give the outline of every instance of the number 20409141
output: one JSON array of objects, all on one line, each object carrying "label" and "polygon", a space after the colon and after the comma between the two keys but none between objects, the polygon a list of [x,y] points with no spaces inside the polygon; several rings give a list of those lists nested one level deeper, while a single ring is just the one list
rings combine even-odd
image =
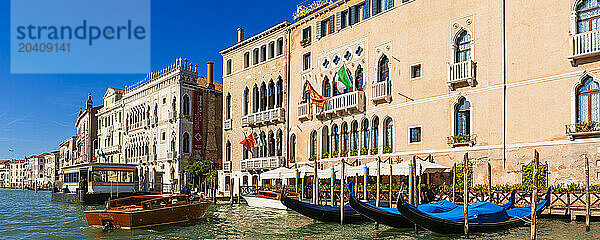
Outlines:
[{"label": "number 20409141", "polygon": [[37,52],[42,53],[50,53],[54,52],[59,53],[69,53],[71,49],[70,48],[70,43],[19,43],[18,46],[18,52],[23,53]]}]

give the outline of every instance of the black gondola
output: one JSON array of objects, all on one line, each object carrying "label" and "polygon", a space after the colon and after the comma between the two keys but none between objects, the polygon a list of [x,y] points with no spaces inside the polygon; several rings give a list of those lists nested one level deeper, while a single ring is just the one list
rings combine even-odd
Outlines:
[{"label": "black gondola", "polygon": [[[358,200],[355,197],[353,189],[353,184],[351,181],[348,186],[348,189],[350,193],[350,204],[352,208],[361,214],[376,222],[381,223],[388,226],[399,228],[410,228],[414,226],[414,223],[410,222],[408,219],[404,218],[396,208],[391,208],[377,207],[371,204],[366,203]],[[502,205],[503,208],[510,209],[514,204],[515,195],[516,191],[512,191],[509,203]]]},{"label": "black gondola", "polygon": [[[297,212],[305,216],[319,221],[326,222],[340,222],[340,207],[317,205],[304,202],[286,197],[285,194],[281,194],[281,200],[282,204],[288,208]],[[370,221],[370,219],[360,214],[352,208],[349,204],[344,204],[344,223],[352,223],[364,221]]]},{"label": "black gondola", "polygon": [[[531,206],[519,208],[512,208],[496,214],[488,216],[480,215],[479,217],[470,211],[469,224],[469,232],[488,232],[523,226],[529,223],[529,219],[531,214]],[[459,221],[455,221],[439,218],[423,212],[406,202],[401,198],[399,198],[397,208],[402,216],[421,227],[437,233],[446,234],[459,234],[464,233],[464,220]],[[548,189],[544,200],[540,201],[537,206],[537,212],[540,213],[549,205],[550,201],[551,189]],[[507,219],[506,220],[491,222],[495,219],[499,219],[503,217]],[[477,220],[470,220],[473,216]],[[463,211],[461,206],[458,210]]]}]

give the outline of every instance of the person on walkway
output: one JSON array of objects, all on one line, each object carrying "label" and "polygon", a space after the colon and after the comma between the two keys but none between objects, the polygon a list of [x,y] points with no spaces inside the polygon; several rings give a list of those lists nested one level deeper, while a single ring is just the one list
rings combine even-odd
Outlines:
[{"label": "person on walkway", "polygon": [[180,194],[189,195],[191,195],[191,190],[187,184],[181,189]]}]

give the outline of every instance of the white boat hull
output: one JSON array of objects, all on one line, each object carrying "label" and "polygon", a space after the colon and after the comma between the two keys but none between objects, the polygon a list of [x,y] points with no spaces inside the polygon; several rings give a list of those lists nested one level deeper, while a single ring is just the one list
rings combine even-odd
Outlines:
[{"label": "white boat hull", "polygon": [[265,198],[250,196],[243,196],[244,200],[245,199],[249,206],[254,207],[265,208],[269,208],[283,210],[287,210],[287,207],[282,204],[279,200]]}]

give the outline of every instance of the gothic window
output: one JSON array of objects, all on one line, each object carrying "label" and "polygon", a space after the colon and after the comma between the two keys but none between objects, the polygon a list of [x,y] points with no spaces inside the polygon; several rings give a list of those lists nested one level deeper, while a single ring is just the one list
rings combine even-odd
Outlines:
[{"label": "gothic window", "polygon": [[343,137],[342,140],[342,149],[343,151],[347,151],[348,150],[349,142],[348,126],[347,123],[344,122],[341,126],[341,132]]},{"label": "gothic window", "polygon": [[277,143],[277,156],[283,156],[283,142],[282,144],[283,138],[283,133],[281,129],[280,128],[277,132],[276,145]]},{"label": "gothic window", "polygon": [[361,66],[359,65],[356,70],[355,73],[355,81],[354,86],[355,84],[355,89],[359,91],[363,91],[363,70]]},{"label": "gothic window", "polygon": [[471,106],[470,102],[465,99],[466,98],[461,98],[458,103],[455,107],[455,135],[463,134],[468,135],[470,134],[470,130],[471,112],[470,113]]},{"label": "gothic window", "polygon": [[295,161],[296,151],[296,135],[294,134],[293,133],[290,137],[290,159],[294,159]]},{"label": "gothic window", "polygon": [[462,62],[466,61],[471,60],[471,55],[472,43],[471,36],[467,31],[463,31],[459,36],[457,39],[456,44],[456,63]]},{"label": "gothic window", "polygon": [[310,93],[308,84],[310,83],[306,82],[304,86],[303,93],[302,103],[306,103],[310,102]]},{"label": "gothic window", "polygon": [[389,60],[387,56],[383,55],[379,61],[378,68],[378,82],[389,81]]},{"label": "gothic window", "polygon": [[268,149],[266,139],[267,139],[266,136],[265,132],[261,132],[259,141],[261,141],[261,156],[259,157],[267,157],[268,155]]},{"label": "gothic window", "polygon": [[375,116],[372,122],[372,143],[373,143],[372,147],[373,149],[377,149],[378,147],[378,140],[379,134],[378,136],[379,130],[379,120],[378,116]]},{"label": "gothic window", "polygon": [[251,53],[248,52],[244,53],[244,68],[248,68],[249,67],[250,59],[250,54]]},{"label": "gothic window", "polygon": [[594,81],[592,77],[587,77],[583,82],[583,83],[577,90],[577,123],[600,122],[600,87],[598,83]]},{"label": "gothic window", "polygon": [[184,133],[183,138],[183,152],[185,153],[189,153],[190,151],[190,142],[189,135],[188,133]]},{"label": "gothic window", "polygon": [[329,130],[327,126],[324,126],[322,130],[322,154],[326,153],[330,153],[329,148]]},{"label": "gothic window", "polygon": [[595,30],[600,29],[600,2],[597,0],[582,0],[577,9],[577,27],[578,33],[582,33]]},{"label": "gothic window", "polygon": [[253,50],[253,65],[257,65],[259,62],[259,49],[257,48]]},{"label": "gothic window", "polygon": [[330,91],[331,93],[331,87],[330,82],[327,76],[326,75],[323,81],[322,89],[322,93],[324,97],[329,97],[331,96]]},{"label": "gothic window", "polygon": [[280,76],[277,82],[277,107],[283,107],[283,81]]},{"label": "gothic window", "polygon": [[231,95],[229,92],[226,97],[226,105],[225,110],[226,114],[225,119],[227,120],[231,119]]},{"label": "gothic window", "polygon": [[227,162],[231,162],[231,142],[228,140],[226,144],[226,156],[225,158]]},{"label": "gothic window", "polygon": [[246,87],[243,94],[243,114],[244,116],[248,115],[249,111],[249,89]]},{"label": "gothic window", "polygon": [[362,123],[362,148],[369,148],[369,123],[367,119],[364,119]]},{"label": "gothic window", "polygon": [[393,148],[393,119],[391,118],[387,118],[384,123],[384,153],[391,153],[391,152]]},{"label": "gothic window", "polygon": [[226,75],[230,75],[232,72],[232,60],[230,59],[228,59],[226,63]]},{"label": "gothic window", "polygon": [[357,121],[353,121],[351,125],[351,149],[354,150],[358,150],[359,135],[358,131],[359,131],[358,127],[358,123]]},{"label": "gothic window", "polygon": [[267,93],[266,84],[263,82],[261,86],[260,93],[260,109],[261,111],[265,111],[267,108]]},{"label": "gothic window", "polygon": [[275,106],[276,95],[275,90],[275,85],[272,80],[271,82],[270,80],[268,90],[268,107],[269,109],[273,109]]},{"label": "gothic window", "polygon": [[317,133],[318,132],[314,131],[310,134],[310,157],[315,156],[316,156],[317,152]]},{"label": "gothic window", "polygon": [[255,85],[254,84],[253,91],[253,113],[255,113],[259,111],[260,103],[260,97],[258,87]]},{"label": "gothic window", "polygon": [[284,42],[283,38],[279,38],[277,41],[277,56],[281,55],[283,54]]},{"label": "gothic window", "polygon": [[337,125],[333,125],[332,132],[333,152],[339,152],[340,148],[339,149],[340,145],[339,132],[338,127]]},{"label": "gothic window", "polygon": [[268,148],[269,156],[275,156],[276,152],[275,146],[276,148],[276,146],[274,134],[271,130],[268,135]]},{"label": "gothic window", "polygon": [[269,45],[268,53],[269,59],[271,59],[275,57],[275,44],[274,42],[270,42]]}]

